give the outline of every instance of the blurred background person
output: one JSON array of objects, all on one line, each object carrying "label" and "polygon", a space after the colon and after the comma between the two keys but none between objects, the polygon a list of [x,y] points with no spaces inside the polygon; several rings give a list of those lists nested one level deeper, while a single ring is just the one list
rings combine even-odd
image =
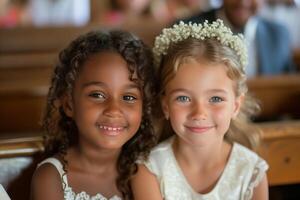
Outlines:
[{"label": "blurred background person", "polygon": [[153,0],[151,6],[152,12],[156,19],[159,20],[163,20],[166,24],[170,23],[176,19],[190,16],[195,13],[196,13],[202,10],[201,8],[206,7],[208,6],[207,1],[195,0]]},{"label": "blurred background person", "polygon": [[219,4],[220,4],[220,0],[110,0],[106,2],[107,9],[101,12],[96,16],[96,20],[101,24],[106,25],[120,26],[123,24],[128,24],[139,23],[145,25],[145,22],[150,22],[146,25],[151,26],[157,24],[161,25],[161,29],[162,28],[169,25],[173,21],[177,19],[190,16],[198,12],[201,12]]},{"label": "blurred background person", "polygon": [[222,0],[152,0],[151,7],[152,12],[155,17],[155,19],[160,20],[164,20],[167,25],[168,25],[175,20],[188,17],[200,12],[200,13],[208,10],[213,8],[217,8],[221,6],[222,2]]},{"label": "blurred background person", "polygon": [[88,24],[90,20],[90,1],[86,0],[28,0],[28,9],[30,16],[32,25],[35,26],[75,26],[82,26]]},{"label": "blurred background person", "polygon": [[23,0],[0,0],[0,28],[12,28],[18,26],[22,26],[27,24],[29,20],[28,19],[28,15],[26,11],[26,4],[27,2]]},{"label": "blurred background person", "polygon": [[284,25],[267,20],[259,16],[258,14],[260,10],[264,5],[264,0],[223,0],[223,4],[221,8],[208,11],[203,13],[199,13],[183,20],[199,23],[207,20],[211,22],[219,18],[236,33],[243,33],[248,44],[249,58],[249,63],[246,69],[246,73],[249,78],[258,75],[272,75],[286,73],[295,71],[295,66],[292,60],[291,42],[289,33],[287,29]]},{"label": "blurred background person", "polygon": [[[94,17],[94,21],[101,24],[101,25],[118,27],[124,24],[131,23],[136,23],[145,19],[151,19],[150,6],[151,0],[110,0],[105,3],[106,9],[102,10],[101,8],[102,12],[96,13]],[[98,6],[103,6],[104,4],[100,5]]]},{"label": "blurred background person", "polygon": [[290,35],[293,53],[294,60],[297,65],[299,71],[300,69],[300,25],[299,21],[300,17],[300,0],[268,0],[266,6],[264,6],[260,13],[262,16],[272,21],[273,21],[285,24],[289,31]]}]

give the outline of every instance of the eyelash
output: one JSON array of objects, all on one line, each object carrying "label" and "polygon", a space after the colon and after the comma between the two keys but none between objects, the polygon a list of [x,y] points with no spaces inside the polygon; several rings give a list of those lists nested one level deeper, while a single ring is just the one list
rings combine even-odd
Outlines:
[{"label": "eyelash", "polygon": [[[137,97],[136,97],[132,95],[125,95],[122,97],[122,101],[123,100],[127,102],[130,102],[131,103],[137,100]],[[106,97],[103,93],[99,93],[96,92],[89,94],[90,97],[98,99],[106,99]]]},{"label": "eyelash", "polygon": [[137,100],[137,97],[130,95],[124,95],[123,98],[123,100],[127,101],[131,103]]},{"label": "eyelash", "polygon": [[191,100],[189,97],[185,96],[178,96],[177,98],[176,96],[176,101],[183,102],[190,102]]},{"label": "eyelash", "polygon": [[214,103],[218,103],[224,101],[224,99],[220,97],[216,96],[214,96],[210,98],[209,102]]},{"label": "eyelash", "polygon": [[99,99],[102,98],[100,99],[105,99],[106,98],[104,94],[102,93],[92,92],[94,93],[89,94],[90,97]]},{"label": "eyelash", "polygon": [[[214,96],[210,98],[209,101],[211,103],[218,103],[224,101],[224,99],[218,96]],[[176,101],[181,102],[189,102],[192,100],[187,96],[178,96],[177,98],[176,96]]]}]

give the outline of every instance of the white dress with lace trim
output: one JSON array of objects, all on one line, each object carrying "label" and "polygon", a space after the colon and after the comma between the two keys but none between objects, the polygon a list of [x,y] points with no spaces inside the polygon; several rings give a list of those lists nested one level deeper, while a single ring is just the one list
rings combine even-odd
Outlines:
[{"label": "white dress with lace trim", "polygon": [[55,167],[59,173],[62,179],[62,184],[64,191],[64,199],[67,200],[122,200],[121,198],[116,195],[110,198],[107,198],[100,194],[99,193],[94,196],[91,196],[84,191],[81,192],[76,194],[68,184],[67,177],[67,175],[63,169],[63,167],[61,163],[58,159],[54,158],[47,158],[38,165],[38,167],[45,163],[50,163],[55,166]]},{"label": "white dress with lace trim", "polygon": [[237,143],[234,143],[229,159],[222,174],[214,188],[209,193],[203,194],[197,193],[189,184],[179,166],[174,155],[171,145],[175,137],[173,137],[159,145],[152,150],[148,161],[143,164],[156,176],[159,183],[161,192],[165,200],[219,200],[223,199],[230,200],[250,200],[252,196],[254,187],[256,187],[262,179],[265,172],[268,168],[268,164],[255,153],[243,146]]}]

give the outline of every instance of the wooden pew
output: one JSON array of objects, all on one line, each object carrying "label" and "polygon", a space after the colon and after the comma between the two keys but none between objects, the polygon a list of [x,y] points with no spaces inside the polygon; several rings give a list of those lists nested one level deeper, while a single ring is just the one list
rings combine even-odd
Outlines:
[{"label": "wooden pew", "polygon": [[149,23],[152,21],[144,21],[140,24],[134,23],[130,23],[124,24],[119,27],[105,27],[101,25],[97,24],[90,24],[86,26],[80,27],[46,27],[42,28],[28,27],[21,27],[13,29],[0,29],[0,53],[21,53],[36,52],[40,53],[45,52],[55,52],[59,50],[68,44],[68,43],[79,35],[87,32],[93,30],[110,30],[114,29],[130,31],[131,32],[139,37],[144,40],[145,43],[152,46],[155,36],[160,32],[163,27],[163,25],[153,23]]},{"label": "wooden pew", "polygon": [[293,59],[297,68],[297,71],[300,72],[300,48],[296,49],[293,51]]},{"label": "wooden pew", "polygon": [[264,76],[255,78],[248,80],[248,85],[250,94],[257,98],[260,102],[262,110],[258,117],[261,122],[265,120],[269,121],[273,120],[292,119],[300,119],[300,74],[294,74],[292,75]]},{"label": "wooden pew", "polygon": [[[16,135],[7,134],[5,139],[2,134],[0,141],[0,182],[6,190],[12,200],[25,200],[29,199],[31,177],[36,167],[37,163],[41,161],[43,149],[41,133],[28,133],[26,134],[22,134],[22,138]],[[24,135],[28,135],[25,138]]]},{"label": "wooden pew", "polygon": [[[253,124],[261,129],[261,142],[258,149],[258,153],[267,161],[270,167],[267,173],[270,187],[300,183],[300,158],[299,154],[300,148],[300,120],[296,121],[272,122]],[[28,133],[23,135],[20,137],[15,135],[7,134],[3,138],[3,134],[0,138],[0,182],[8,192],[12,199],[17,200],[25,200],[29,198],[29,190],[31,178],[37,163],[41,161],[43,149],[41,133]],[[25,138],[24,135],[28,135]]]},{"label": "wooden pew", "polygon": [[40,131],[40,123],[41,114],[45,104],[47,91],[48,91],[50,75],[51,74],[50,69],[37,68],[27,69],[22,68],[20,69],[10,69],[4,70],[0,69],[0,115],[0,133],[11,132],[21,132]]},{"label": "wooden pew", "polygon": [[257,123],[258,127],[262,130],[261,135],[262,140],[258,150],[258,152],[268,163],[270,167],[267,173],[268,177],[269,184],[272,186],[284,185],[293,184],[300,184],[300,158],[299,154],[300,150],[300,119],[295,121],[272,122],[264,123]]}]

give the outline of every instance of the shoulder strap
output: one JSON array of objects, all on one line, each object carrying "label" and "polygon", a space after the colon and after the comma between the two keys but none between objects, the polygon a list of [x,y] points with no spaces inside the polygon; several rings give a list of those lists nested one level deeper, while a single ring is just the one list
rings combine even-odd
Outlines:
[{"label": "shoulder strap", "polygon": [[52,158],[48,158],[43,161],[42,162],[38,164],[38,168],[39,167],[44,164],[47,163],[49,163],[53,165],[57,170],[62,178],[63,188],[68,187],[67,175],[66,174],[64,170],[63,171],[63,166],[59,160],[55,158],[51,157]]},{"label": "shoulder strap", "polygon": [[0,183],[0,199],[3,200],[10,200],[10,198],[5,190]]}]

